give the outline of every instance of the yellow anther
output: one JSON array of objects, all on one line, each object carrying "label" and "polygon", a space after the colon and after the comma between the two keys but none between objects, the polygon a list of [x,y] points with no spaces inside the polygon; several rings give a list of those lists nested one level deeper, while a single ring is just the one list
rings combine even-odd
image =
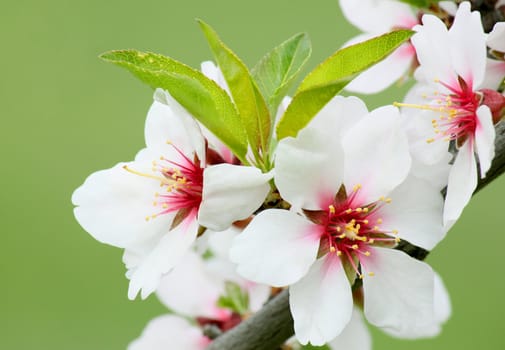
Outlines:
[{"label": "yellow anther", "polygon": [[163,202],[162,207],[163,209],[167,209],[168,208],[168,204],[164,203]]},{"label": "yellow anther", "polygon": [[166,143],[167,144],[171,145],[173,143],[169,140],[167,140]]},{"label": "yellow anther", "polygon": [[342,256],[342,252],[341,251],[337,251],[337,256]]},{"label": "yellow anther", "polygon": [[332,246],[330,248],[330,252],[334,253],[336,250],[336,248]]},{"label": "yellow anther", "polygon": [[383,223],[383,219],[382,218],[378,218],[377,220],[377,224],[382,224]]},{"label": "yellow anther", "polygon": [[159,197],[160,194],[157,192],[153,195],[156,197]]},{"label": "yellow anther", "polygon": [[392,199],[388,197],[388,198],[385,199],[385,202],[389,204],[390,203],[392,202]]},{"label": "yellow anther", "polygon": [[379,231],[380,227],[379,229],[379,226],[374,226],[373,229],[375,231]]},{"label": "yellow anther", "polygon": [[374,272],[370,272],[367,274],[371,277],[375,276],[375,273]]},{"label": "yellow anther", "polygon": [[401,239],[399,237],[395,237],[395,241],[396,243],[400,243]]},{"label": "yellow anther", "polygon": [[366,206],[364,209],[363,207],[363,212],[366,213],[368,213],[369,210]]},{"label": "yellow anther", "polygon": [[363,209],[359,207],[354,210],[358,213],[360,213],[364,210]]},{"label": "yellow anther", "polygon": [[339,234],[338,238],[342,239],[346,237],[346,234],[344,233],[340,235]]},{"label": "yellow anther", "polygon": [[361,189],[362,185],[361,187],[361,184],[357,184],[353,187],[353,191],[355,192],[360,189]]},{"label": "yellow anther", "polygon": [[157,206],[158,204],[155,200],[153,203],[153,206]]},{"label": "yellow anther", "polygon": [[357,250],[359,248],[357,244],[355,244],[351,246],[352,249]]},{"label": "yellow anther", "polygon": [[360,274],[358,275],[359,279],[363,279],[364,278],[363,274]]},{"label": "yellow anther", "polygon": [[370,220],[367,219],[363,220],[364,225],[365,224],[368,224],[370,222],[368,221]]},{"label": "yellow anther", "polygon": [[435,119],[434,118],[431,122],[433,123],[431,124],[437,124],[437,120]]},{"label": "yellow anther", "polygon": [[398,230],[392,230],[392,233],[396,235],[398,234]]},{"label": "yellow anther", "polygon": [[157,166],[157,162],[154,160],[153,159],[152,164],[153,166]]},{"label": "yellow anther", "polygon": [[369,242],[371,244],[372,244],[376,241],[374,239],[370,239]]},{"label": "yellow anther", "polygon": [[383,196],[379,197],[380,202],[381,201],[384,201],[386,199],[384,198],[386,197]]},{"label": "yellow anther", "polygon": [[367,251],[363,254],[366,256],[370,256],[372,254],[368,251]]},{"label": "yellow anther", "polygon": [[339,226],[337,226],[336,229],[337,232],[341,232],[341,227]]},{"label": "yellow anther", "polygon": [[436,140],[433,138],[429,138],[431,139],[427,139],[426,142],[428,143],[432,143]]},{"label": "yellow anther", "polygon": [[353,213],[352,212],[352,208],[351,210],[350,208],[345,211],[347,214]]},{"label": "yellow anther", "polygon": [[149,221],[150,219],[149,215],[148,217],[147,215],[145,218],[145,221]]},{"label": "yellow anther", "polygon": [[331,214],[335,214],[335,207],[333,205],[329,205],[329,207],[328,207]]}]

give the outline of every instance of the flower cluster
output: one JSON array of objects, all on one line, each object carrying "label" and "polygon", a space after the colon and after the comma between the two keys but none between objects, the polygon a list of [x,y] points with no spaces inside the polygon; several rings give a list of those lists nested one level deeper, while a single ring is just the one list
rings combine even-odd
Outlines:
[{"label": "flower cluster", "polygon": [[[124,249],[123,259],[130,284],[128,295],[132,300],[140,293],[143,299],[154,292],[173,313],[154,319],[128,349],[204,349],[218,336],[239,324],[282,289],[288,288],[296,338],[287,342],[289,348],[327,344],[330,348],[371,349],[371,340],[363,320],[398,338],[435,337],[452,312],[448,294],[439,275],[419,256],[408,254],[410,247],[431,252],[460,216],[476,188],[478,179],[486,176],[494,157],[495,127],[505,114],[505,23],[497,23],[490,34],[485,33],[479,11],[473,11],[469,2],[456,3],[445,1],[417,11],[404,2],[339,0],[345,16],[366,33],[355,38],[306,76],[291,99],[286,94],[311,51],[305,35],[294,36],[271,52],[250,72],[206,23],[200,23],[218,63],[204,62],[200,72],[161,55],[127,51],[108,52],[102,57],[131,71],[156,89],[145,125],[145,147],[130,161],[92,174],[72,195],[76,220],[98,241]],[[370,111],[360,98],[338,96],[341,89],[373,94],[412,76],[416,81],[404,100]],[[347,71],[339,65],[351,54],[358,62]],[[362,51],[380,52],[375,56],[358,60]],[[355,71],[364,71],[354,81]]]}]

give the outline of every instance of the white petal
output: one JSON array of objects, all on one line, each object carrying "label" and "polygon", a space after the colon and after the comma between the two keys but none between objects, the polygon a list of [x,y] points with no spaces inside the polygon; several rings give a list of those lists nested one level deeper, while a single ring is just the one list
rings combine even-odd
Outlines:
[{"label": "white petal", "polygon": [[251,312],[255,312],[259,311],[268,300],[270,296],[271,288],[267,285],[250,282],[249,284],[246,284],[246,288],[249,294],[249,308]]},{"label": "white petal", "polygon": [[276,174],[275,178],[276,184],[283,198],[296,208],[302,208],[314,210],[320,209],[325,206],[327,201],[332,200],[342,183],[343,169],[343,156],[341,142],[342,135],[369,113],[366,106],[359,98],[336,96],[325,105],[304,129],[300,131],[296,138],[287,138],[282,140],[277,147],[275,169]]},{"label": "white petal", "polygon": [[201,350],[205,348],[209,342],[208,338],[204,337],[199,329],[191,324],[186,320],[180,317],[172,315],[164,315],[151,320],[143,331],[141,336],[128,345],[128,350],[164,350],[168,349],[181,350]]},{"label": "white petal", "polygon": [[401,128],[401,118],[397,108],[390,106],[386,106],[373,111],[359,122],[344,136],[343,143],[345,158],[345,176],[344,181],[346,188],[350,189],[358,184],[362,185],[363,200],[375,201],[381,196],[385,196],[405,179],[410,169],[411,161],[408,149],[407,137]]},{"label": "white petal", "polygon": [[451,52],[451,58],[455,71],[468,83],[473,82],[474,87],[479,86],[483,81],[486,64],[486,57],[487,53],[486,44],[486,36],[482,26],[480,13],[476,11],[470,12],[470,2],[463,2],[460,5],[448,34]]},{"label": "white petal", "polygon": [[338,350],[342,349],[349,350],[372,350],[372,341],[370,333],[366,325],[361,312],[357,307],[353,308],[352,316],[350,321],[340,335],[328,344],[331,349]]},{"label": "white petal", "polygon": [[[381,328],[385,328],[407,337],[415,336],[419,329],[432,322],[434,317],[433,311],[434,275],[433,271],[426,263],[413,259],[403,252],[392,249],[374,247],[371,251],[371,255],[362,266],[365,270],[363,283],[364,293],[364,309],[365,315],[369,322]],[[375,276],[369,276],[369,272],[373,272]]]},{"label": "white petal", "polygon": [[144,299],[157,289],[162,276],[170,271],[181,259],[185,255],[196,238],[198,222],[193,218],[189,217],[166,234],[154,245],[150,244],[152,248],[143,254],[139,254],[134,251],[126,251],[123,259],[125,263],[129,268],[128,275],[130,282],[128,293],[128,297],[133,300],[141,289],[141,298]]},{"label": "white petal", "polygon": [[243,277],[255,282],[262,283],[278,287],[289,285],[297,281],[305,275],[316,258],[320,239],[319,227],[300,216],[287,210],[271,209],[259,213],[242,233],[234,239],[233,245],[230,251],[230,259],[238,265],[237,272]]},{"label": "white petal", "polygon": [[492,31],[489,34],[487,40],[487,45],[493,50],[505,53],[505,22],[497,22],[494,26]]},{"label": "white petal", "polygon": [[448,230],[460,216],[464,208],[468,203],[477,185],[477,167],[471,140],[467,140],[460,148],[450,172],[444,208],[444,224]]},{"label": "white petal", "polygon": [[392,1],[362,0],[358,1],[354,0],[340,0],[340,6],[345,17],[354,25],[363,31],[379,34],[389,31],[394,27],[410,28],[417,23],[416,17],[409,6],[397,1]]},{"label": "white petal", "polygon": [[224,291],[224,280],[216,279],[214,275],[209,274],[206,269],[204,262],[196,253],[189,251],[180,261],[173,270],[162,278],[156,293],[161,302],[170,309],[186,316],[194,317],[199,316],[204,317],[215,318],[219,317],[220,313],[215,304]]},{"label": "white petal", "polygon": [[314,128],[308,128],[301,131],[296,138],[289,137],[281,140],[276,151],[275,176],[275,182],[283,198],[296,208],[303,208],[312,210],[321,209],[324,202],[332,199],[342,183],[343,161],[343,154],[341,145],[338,137],[326,138],[325,134]]},{"label": "white petal", "polygon": [[[411,40],[416,50],[418,60],[420,64],[418,71],[423,73],[422,78],[426,83],[430,83],[437,79],[451,85],[457,82],[457,77],[454,71],[451,59],[451,54],[450,50],[451,44],[447,28],[441,20],[432,15],[423,15],[422,20],[423,24],[413,28],[418,32],[412,36]],[[416,78],[421,78],[420,74],[416,71]]]},{"label": "white petal", "polygon": [[389,230],[398,230],[400,238],[405,239],[413,244],[428,250],[433,249],[438,242],[445,236],[445,232],[442,219],[443,211],[443,199],[439,188],[431,186],[428,182],[418,179],[413,176],[409,176],[406,181],[396,188],[390,195],[392,202],[381,208],[379,214],[383,219],[383,225],[380,227]]},{"label": "white petal", "polygon": [[214,62],[210,61],[205,61],[201,63],[201,70],[204,75],[215,82],[231,96],[231,94],[229,88],[222,72],[220,69]]},{"label": "white petal", "polygon": [[436,321],[442,324],[448,321],[452,313],[452,308],[450,298],[447,289],[444,284],[442,279],[437,272],[435,273],[434,286],[434,307],[435,317]]},{"label": "white petal", "polygon": [[300,343],[304,345],[309,342],[313,345],[320,346],[331,340],[341,333],[351,319],[353,304],[351,288],[339,258],[336,254],[329,254],[315,262],[306,276],[290,288],[290,307],[294,322],[295,334]]},{"label": "white petal", "polygon": [[[177,159],[178,155],[173,146],[176,146],[192,161],[194,152],[204,165],[205,159],[205,141],[196,121],[169,93],[161,89],[157,89],[154,94],[154,101],[148,113],[145,130],[146,145],[159,153],[169,159]],[[169,140],[173,145],[167,144]]]},{"label": "white petal", "polygon": [[480,177],[484,178],[490,167],[495,154],[495,130],[491,112],[488,106],[481,106],[476,110],[477,120],[477,124],[475,132],[475,151],[478,156],[480,171]]},{"label": "white petal", "polygon": [[491,59],[487,59],[485,76],[483,83],[479,86],[482,88],[487,88],[497,90],[501,83],[505,77],[505,61]]},{"label": "white petal", "polygon": [[423,325],[418,325],[415,333],[406,333],[393,329],[387,329],[389,328],[382,329],[385,333],[398,338],[410,339],[429,338],[437,336],[441,331],[443,323],[447,321],[451,314],[451,305],[448,293],[439,275],[434,271],[434,294],[433,298],[434,304],[434,309],[433,320],[430,322]]},{"label": "white petal", "polygon": [[408,72],[414,61],[415,57],[415,49],[409,42],[401,46],[397,49],[389,56],[382,61],[374,65],[361,73],[347,85],[345,89],[348,91],[366,94],[372,94],[380,92],[386,89],[402,78],[407,76]]},{"label": "white petal", "polygon": [[452,1],[440,1],[438,4],[439,7],[452,16],[455,16],[458,8],[456,4]]},{"label": "white petal", "polygon": [[120,247],[126,247],[138,241],[143,241],[167,232],[170,226],[173,215],[160,215],[157,220],[146,221],[145,217],[157,213],[152,204],[156,193],[159,189],[159,182],[155,180],[128,172],[122,167],[127,166],[138,171],[143,171],[150,173],[150,165],[134,162],[132,163],[121,163],[109,169],[96,172],[90,175],[86,180],[83,185],[76,189],[72,196],[72,203],[77,206],[74,210],[75,217],[82,227],[98,241]]},{"label": "white petal", "polygon": [[202,201],[199,209],[198,220],[201,225],[216,231],[220,231],[230,227],[234,221],[245,219],[252,215],[255,210],[259,208],[264,201],[270,189],[269,181],[274,175],[270,173],[264,174],[258,169],[254,167],[240,166],[228,164],[221,164],[205,168],[204,175]]}]

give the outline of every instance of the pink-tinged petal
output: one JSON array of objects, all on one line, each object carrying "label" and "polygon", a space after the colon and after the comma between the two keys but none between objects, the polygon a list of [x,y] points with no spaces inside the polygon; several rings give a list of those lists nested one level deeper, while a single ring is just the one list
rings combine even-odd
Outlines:
[{"label": "pink-tinged petal", "polygon": [[483,30],[480,13],[477,11],[470,12],[470,2],[464,2],[460,4],[452,25],[448,33],[451,52],[451,59],[456,73],[464,79],[468,83],[473,83],[474,87],[480,86],[483,80],[485,71],[487,50],[486,47],[486,35]]},{"label": "pink-tinged petal", "polygon": [[500,85],[505,77],[505,61],[491,59],[487,59],[485,76],[483,83],[479,86],[482,88],[487,88],[497,90]]},{"label": "pink-tinged petal", "polygon": [[349,350],[372,350],[372,341],[370,333],[366,325],[361,312],[358,308],[354,307],[353,310],[351,319],[342,333],[329,343],[327,344],[331,349],[338,350],[342,349]]},{"label": "pink-tinged petal", "polygon": [[316,258],[319,246],[320,233],[318,227],[296,213],[285,210],[271,209],[259,213],[242,233],[234,239],[233,245],[230,251],[230,260],[238,264],[237,271],[241,276],[255,282],[262,283],[278,287],[289,285],[297,281],[305,275]]},{"label": "pink-tinged petal", "polygon": [[[364,313],[369,322],[380,328],[386,329],[406,337],[415,336],[420,329],[433,322],[434,314],[434,274],[431,268],[425,263],[409,257],[406,253],[392,249],[375,247],[371,250],[371,255],[362,266],[365,270],[363,283],[364,295]],[[373,272],[373,276],[368,275]]]},{"label": "pink-tinged petal", "polygon": [[380,227],[387,230],[398,230],[400,239],[405,239],[413,244],[428,250],[433,249],[436,245],[445,235],[442,217],[443,213],[443,199],[439,188],[433,186],[429,183],[409,175],[406,181],[396,188],[389,196],[393,201],[379,210],[379,214],[382,216],[384,224]]},{"label": "pink-tinged petal", "polygon": [[313,345],[320,346],[333,339],[341,333],[350,321],[353,308],[353,302],[351,289],[339,257],[335,254],[329,254],[315,262],[306,276],[298,282],[290,287],[290,307],[294,322],[295,335],[299,342],[304,345],[309,342]]},{"label": "pink-tinged petal", "polygon": [[411,161],[408,149],[407,137],[401,128],[401,119],[397,107],[385,106],[373,111],[359,122],[344,136],[343,143],[345,157],[344,174],[344,181],[346,188],[351,189],[358,184],[362,185],[363,200],[375,201],[382,196],[386,196],[397,186],[404,181],[410,169]]},{"label": "pink-tinged petal", "polygon": [[264,201],[270,189],[269,181],[274,175],[270,173],[264,174],[258,169],[254,167],[242,166],[227,164],[218,164],[220,165],[210,166],[204,170],[204,175],[202,199],[198,214],[198,220],[201,225],[216,231],[220,231],[229,228],[234,221],[245,219],[252,215],[255,210],[259,208]]},{"label": "pink-tinged petal", "polygon": [[195,317],[199,316],[204,317],[215,318],[220,316],[220,311],[216,308],[216,303],[219,297],[224,291],[224,281],[217,278],[213,274],[209,274],[202,258],[193,252],[189,251],[180,261],[174,269],[162,278],[159,286],[156,291],[157,296],[164,305],[175,312],[186,316]]},{"label": "pink-tinged petal", "polygon": [[174,215],[162,215],[156,220],[145,221],[147,216],[157,213],[152,204],[156,193],[159,189],[159,182],[149,178],[136,175],[127,171],[122,167],[127,166],[147,173],[151,172],[150,164],[144,164],[137,162],[130,163],[120,163],[112,168],[96,172],[90,175],[82,185],[73,192],[72,199],[73,204],[77,206],[74,210],[75,216],[80,225],[98,241],[123,248],[144,240],[161,235],[167,232]]},{"label": "pink-tinged petal", "polygon": [[477,166],[474,154],[474,148],[471,140],[467,140],[460,148],[449,175],[447,191],[444,207],[444,224],[448,230],[460,216],[464,208],[468,203],[477,185]]},{"label": "pink-tinged petal", "polygon": [[141,292],[141,298],[145,299],[158,288],[162,276],[170,272],[188,251],[190,247],[196,239],[198,224],[193,215],[190,215],[187,219],[182,222],[176,227],[163,236],[156,242],[150,242],[148,247],[145,248],[140,246],[125,251],[123,259],[129,270],[127,276],[130,280],[128,295],[129,299],[134,299],[140,290]]},{"label": "pink-tinged petal", "polygon": [[450,85],[458,81],[451,60],[450,41],[447,28],[441,20],[432,15],[424,15],[422,18],[423,25],[419,25],[413,28],[418,32],[411,37],[411,41],[415,48],[417,54],[417,58],[421,66],[416,73],[416,78],[421,79],[426,83],[432,83],[436,78]]},{"label": "pink-tinged petal", "polygon": [[410,28],[416,24],[417,20],[413,12],[409,6],[400,2],[384,0],[379,1],[375,0],[340,0],[340,5],[343,13],[349,22],[363,31],[377,34],[381,34],[389,31],[395,27]]},{"label": "pink-tinged petal", "polygon": [[306,128],[300,132],[296,138],[289,137],[280,141],[276,150],[275,173],[275,182],[283,198],[296,208],[302,208],[314,210],[321,209],[321,203],[328,199],[333,197],[338,190],[342,182],[343,170],[343,154],[339,137],[327,138],[325,133],[315,128]]},{"label": "pink-tinged petal", "polygon": [[503,53],[505,53],[505,22],[497,22],[494,26],[492,31],[489,34],[487,38],[487,46],[488,46],[493,50]]},{"label": "pink-tinged petal", "polygon": [[168,349],[181,350],[203,350],[211,341],[202,335],[201,331],[197,327],[192,325],[186,320],[180,317],[172,315],[163,315],[151,320],[143,331],[141,336],[128,345],[128,350],[164,350]]},{"label": "pink-tinged petal", "polygon": [[372,94],[380,92],[388,88],[396,82],[407,76],[409,70],[412,65],[415,58],[415,49],[409,42],[401,46],[396,50],[392,54],[382,61],[374,65],[360,74],[347,85],[345,89],[348,91],[367,94]]},{"label": "pink-tinged petal", "polygon": [[[178,159],[179,156],[173,147],[175,146],[180,150],[188,157],[192,160],[194,152],[203,163],[205,162],[205,141],[196,120],[167,92],[161,89],[157,89],[154,94],[154,101],[148,113],[145,128],[145,137],[147,147],[155,150],[168,159]],[[174,145],[168,144],[167,140]]]},{"label": "pink-tinged petal", "polygon": [[478,155],[480,171],[480,177],[484,178],[490,167],[495,154],[495,136],[496,132],[493,124],[493,120],[491,112],[488,106],[483,105],[478,108],[476,113],[477,117],[477,123],[475,133],[475,153]]}]

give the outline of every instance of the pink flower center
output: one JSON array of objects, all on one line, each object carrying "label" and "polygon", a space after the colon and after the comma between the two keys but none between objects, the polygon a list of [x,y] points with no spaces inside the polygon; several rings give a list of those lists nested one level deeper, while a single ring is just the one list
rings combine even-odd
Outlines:
[{"label": "pink flower center", "polygon": [[409,107],[433,111],[439,114],[438,118],[432,120],[432,125],[435,133],[434,137],[427,139],[427,143],[431,143],[438,139],[442,139],[446,141],[456,140],[460,143],[464,142],[467,138],[473,139],[477,125],[477,116],[476,112],[481,102],[482,98],[480,94],[473,91],[472,81],[466,81],[462,78],[458,76],[458,81],[452,84],[448,84],[439,80],[434,81],[447,89],[449,93],[441,93],[435,90],[432,96],[424,95],[423,98],[429,100],[428,104],[423,105],[396,103],[394,104],[398,106]]},{"label": "pink flower center", "polygon": [[383,220],[380,216],[381,208],[391,202],[391,198],[380,197],[379,200],[365,204],[358,194],[362,186],[356,185],[349,196],[345,192],[343,186],[332,203],[328,205],[328,209],[320,211],[305,211],[308,218],[321,226],[323,231],[320,244],[320,255],[328,253],[334,253],[341,257],[342,261],[350,264],[359,277],[363,278],[358,265],[363,263],[363,258],[370,256],[369,246],[381,246],[394,247],[400,240],[397,236],[398,230],[389,231],[382,228]]},{"label": "pink flower center", "polygon": [[152,173],[142,173],[125,166],[123,168],[131,173],[156,180],[160,182],[161,191],[154,194],[153,206],[159,209],[153,214],[146,217],[146,220],[153,219],[160,215],[178,211],[183,216],[179,219],[184,219],[188,216],[195,216],[198,210],[202,200],[203,178],[203,169],[200,165],[200,161],[195,154],[194,161],[189,158],[178,148],[174,145],[170,143],[180,156],[178,160],[173,160],[162,157],[157,161],[153,161]]}]

